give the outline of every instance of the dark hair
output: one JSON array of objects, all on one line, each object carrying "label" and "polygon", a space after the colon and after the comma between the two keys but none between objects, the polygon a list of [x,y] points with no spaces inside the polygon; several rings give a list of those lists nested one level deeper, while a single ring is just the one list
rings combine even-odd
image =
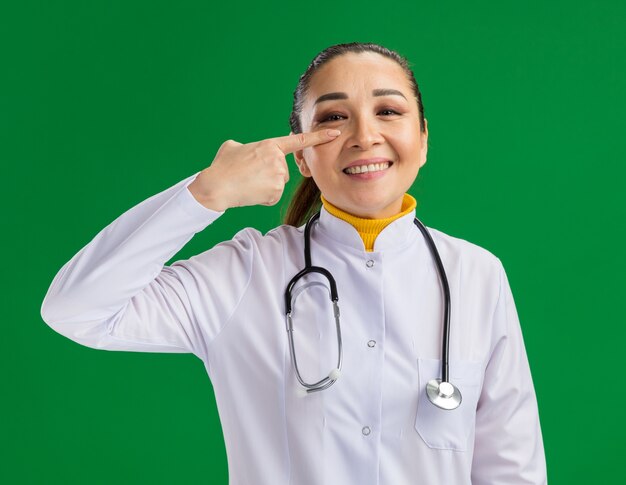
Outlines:
[{"label": "dark hair", "polygon": [[[302,133],[302,127],[300,118],[304,99],[307,94],[313,74],[322,66],[332,59],[347,53],[355,53],[372,52],[377,53],[395,61],[402,67],[406,74],[417,101],[421,133],[425,131],[424,112],[420,91],[413,72],[407,59],[395,51],[374,43],[367,43],[353,42],[333,45],[325,49],[316,55],[300,78],[294,93],[293,107],[289,120],[291,131],[295,134]],[[320,191],[312,177],[304,177],[297,187],[291,199],[283,223],[298,227],[305,223],[311,215],[321,207]]]}]

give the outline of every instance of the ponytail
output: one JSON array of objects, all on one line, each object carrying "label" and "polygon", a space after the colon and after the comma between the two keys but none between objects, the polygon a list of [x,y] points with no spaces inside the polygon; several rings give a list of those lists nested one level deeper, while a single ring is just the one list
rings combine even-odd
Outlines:
[{"label": "ponytail", "polygon": [[293,195],[286,214],[284,218],[284,224],[299,227],[307,222],[311,215],[319,210],[321,206],[320,191],[312,177],[303,177],[296,189]]}]

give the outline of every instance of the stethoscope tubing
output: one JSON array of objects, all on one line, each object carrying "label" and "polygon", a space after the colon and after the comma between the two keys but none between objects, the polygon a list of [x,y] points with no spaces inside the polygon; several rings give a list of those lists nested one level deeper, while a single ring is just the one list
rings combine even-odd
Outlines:
[{"label": "stethoscope tubing", "polygon": [[450,293],[449,286],[445,270],[441,259],[434,242],[427,228],[415,217],[413,223],[419,228],[427,242],[432,255],[435,261],[443,288],[445,305],[444,308],[444,321],[442,341],[442,361],[441,378],[443,382],[449,382],[449,346],[450,324]]},{"label": "stethoscope tubing", "polygon": [[[304,233],[304,245],[305,267],[291,279],[285,291],[285,304],[290,353],[295,368],[298,381],[311,392],[326,389],[337,380],[330,375],[313,384],[308,384],[302,379],[298,368],[293,338],[293,327],[291,315],[292,309],[291,293],[297,281],[304,275],[315,272],[322,274],[327,278],[330,284],[330,294],[334,309],[338,342],[338,357],[337,372],[341,371],[342,359],[342,347],[339,314],[337,285],[331,273],[324,268],[311,265],[310,235],[312,226],[320,218],[320,211],[317,211],[306,223]],[[442,261],[432,237],[427,229],[416,216],[413,222],[423,234],[436,265],[444,294],[444,320],[442,342],[441,382],[449,383],[449,347],[450,325],[450,291],[448,281]]]}]

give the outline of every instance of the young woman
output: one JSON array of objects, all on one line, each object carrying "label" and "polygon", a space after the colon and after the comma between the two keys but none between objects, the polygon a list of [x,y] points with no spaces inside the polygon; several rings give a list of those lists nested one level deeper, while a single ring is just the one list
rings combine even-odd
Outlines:
[{"label": "young woman", "polygon": [[[418,223],[415,199],[407,193],[426,160],[428,131],[420,92],[405,58],[377,44],[350,43],[332,46],[317,55],[301,78],[295,92],[290,135],[244,144],[229,140],[222,144],[210,166],[135,206],[116,219],[59,270],[42,304],[42,318],[57,332],[81,344],[97,349],[154,352],[190,352],[202,359],[214,388],[224,434],[231,484],[533,484],[546,484],[546,468],[536,398],[512,292],[500,260],[487,250]],[[164,266],[189,240],[233,207],[277,204],[289,177],[286,155],[292,152],[303,179],[292,201],[284,224],[264,234],[250,227],[201,254]]]}]

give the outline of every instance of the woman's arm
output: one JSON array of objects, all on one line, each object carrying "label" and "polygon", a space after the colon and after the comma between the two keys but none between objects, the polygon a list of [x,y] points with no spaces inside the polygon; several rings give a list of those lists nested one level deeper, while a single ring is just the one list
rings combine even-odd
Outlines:
[{"label": "woman's arm", "polygon": [[166,190],[151,197],[125,212],[96,235],[94,239],[61,268],[52,282],[41,307],[42,318],[55,331],[78,343],[95,349],[156,352],[194,353],[203,359],[208,344],[227,322],[250,281],[252,253],[250,241],[245,228],[231,240],[221,243],[199,255],[164,266],[197,232],[201,231],[224,213],[207,208],[194,198],[188,187],[197,177],[196,173]]},{"label": "woman's arm", "polygon": [[163,265],[197,233],[214,221],[228,208],[251,205],[274,205],[280,200],[289,177],[285,154],[336,139],[339,130],[322,130],[272,138],[246,144],[228,140],[222,144],[210,166],[130,209],[103,230],[59,271],[46,294],[41,309],[43,320],[57,332],[83,345],[98,349],[155,352],[191,352],[205,360],[208,346],[228,322],[238,305],[251,279],[254,246],[263,235],[253,228],[243,229],[232,239],[185,261],[177,261],[167,268]]},{"label": "woman's arm", "polygon": [[520,325],[511,289],[504,269],[500,262],[500,293],[494,316],[494,345],[485,373],[483,388],[477,407],[475,441],[472,472],[472,485],[538,485],[547,483],[545,456],[536,398]]}]

